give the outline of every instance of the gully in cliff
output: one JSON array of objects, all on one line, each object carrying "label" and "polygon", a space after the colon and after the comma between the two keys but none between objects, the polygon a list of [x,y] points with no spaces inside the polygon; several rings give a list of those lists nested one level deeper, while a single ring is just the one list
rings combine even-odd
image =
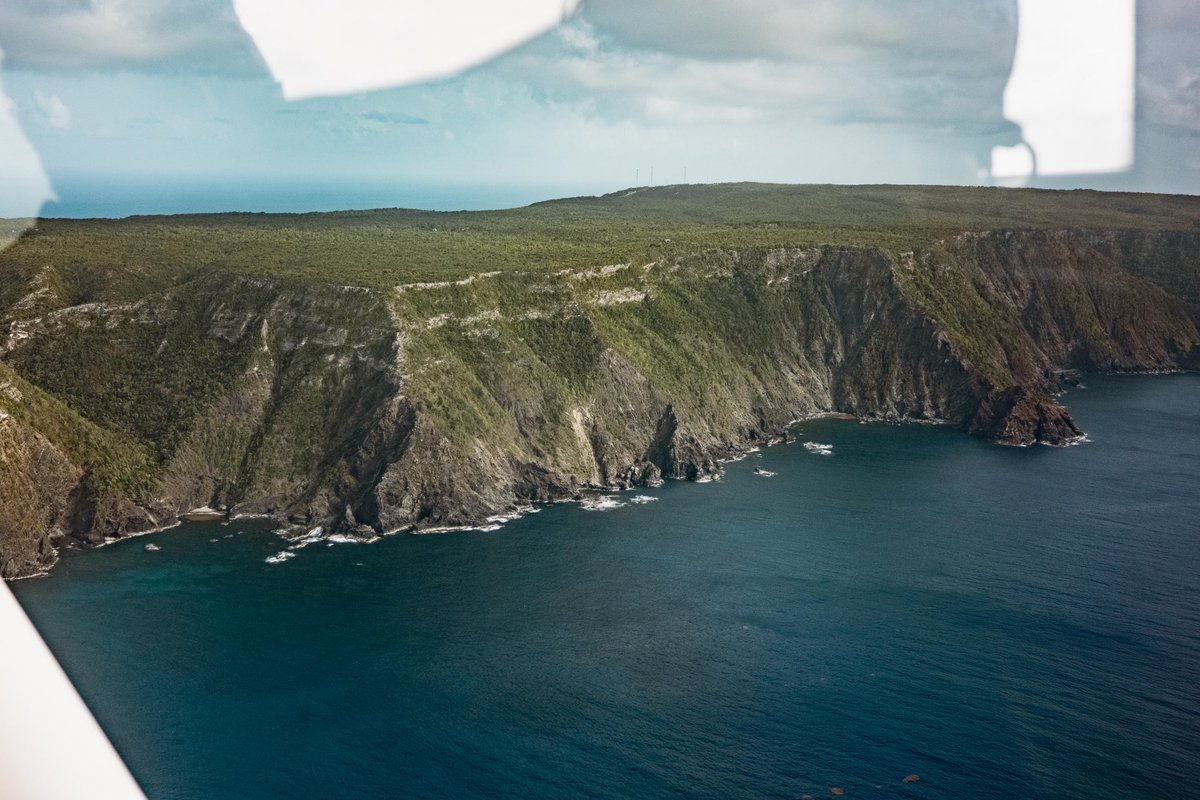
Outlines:
[{"label": "gully in cliff", "polygon": [[[399,212],[255,217],[255,248],[244,248],[245,220],[236,216],[44,222],[0,257],[0,457],[0,565],[8,579],[49,569],[60,544],[92,544],[160,527],[163,519],[263,514],[300,529],[365,539],[392,533],[490,528],[511,509],[576,497],[588,487],[649,487],[664,479],[715,480],[723,462],[785,437],[791,421],[823,413],[908,421],[938,421],[1001,444],[1073,444],[1084,436],[1056,395],[1068,371],[1169,371],[1200,366],[1194,267],[1200,260],[1200,199],[1140,195],[1134,214],[1125,195],[932,187],[747,186],[679,187],[550,202],[501,214]],[[612,244],[649,225],[662,233],[629,248],[615,264]],[[180,251],[216,254],[206,270],[176,270]],[[454,231],[462,257],[450,265],[434,228]],[[95,263],[86,287],[71,264]]]}]

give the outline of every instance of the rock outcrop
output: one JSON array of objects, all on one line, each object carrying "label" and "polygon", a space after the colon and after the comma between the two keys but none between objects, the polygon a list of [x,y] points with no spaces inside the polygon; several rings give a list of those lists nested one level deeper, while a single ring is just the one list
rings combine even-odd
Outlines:
[{"label": "rock outcrop", "polygon": [[384,287],[348,287],[204,270],[181,273],[130,302],[75,302],[59,273],[31,269],[19,275],[28,291],[8,289],[7,334],[0,347],[0,571],[9,579],[51,567],[57,547],[158,527],[197,505],[272,516],[293,524],[361,535],[474,524],[523,504],[569,497],[588,487],[645,485],[666,478],[696,479],[718,471],[720,460],[776,436],[798,417],[829,411],[893,419],[942,420],[1002,444],[1069,444],[1083,434],[1056,398],[1061,370],[1175,370],[1196,367],[1200,350],[1196,286],[1200,234],[1031,230],[968,232],[906,251],[863,245],[710,248],[649,261],[582,270],[483,272],[463,280]]}]

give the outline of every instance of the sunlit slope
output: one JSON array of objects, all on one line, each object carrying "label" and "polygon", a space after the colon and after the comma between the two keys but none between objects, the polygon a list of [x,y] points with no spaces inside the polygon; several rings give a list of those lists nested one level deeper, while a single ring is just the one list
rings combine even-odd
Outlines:
[{"label": "sunlit slope", "polygon": [[511,210],[475,212],[430,212],[392,209],[310,214],[225,214],[130,218],[122,220],[44,220],[12,250],[0,255],[3,265],[56,265],[79,297],[107,294],[129,298],[200,269],[222,269],[244,274],[382,287],[405,282],[452,279],[492,269],[546,271],[663,258],[711,247],[730,248],[837,244],[877,246],[899,251],[923,246],[967,230],[1088,228],[1093,230],[1200,231],[1200,198],[1188,196],[953,187],[848,186],[799,186],[764,184],[724,184],[630,189],[604,196],[555,200]]},{"label": "sunlit slope", "polygon": [[[776,436],[794,419],[826,410],[893,419],[939,420],[998,442],[1066,444],[1082,434],[1056,396],[1067,370],[1171,370],[1200,368],[1200,201],[1192,197],[929,187],[811,187],[732,185],[647,189],[492,212],[439,213],[389,210],[301,215],[236,214],[42,222],[0,257],[0,377],[16,390],[0,398],[9,423],[0,448],[8,468],[0,499],[22,513],[0,531],[0,563],[8,576],[27,573],[52,562],[55,542],[88,541],[153,528],[200,504],[271,515],[288,524],[362,535],[471,524],[521,504],[571,496],[583,489],[713,475],[722,459]],[[56,479],[40,485],[32,470],[49,464]],[[44,439],[56,454],[44,463],[33,457]]]}]

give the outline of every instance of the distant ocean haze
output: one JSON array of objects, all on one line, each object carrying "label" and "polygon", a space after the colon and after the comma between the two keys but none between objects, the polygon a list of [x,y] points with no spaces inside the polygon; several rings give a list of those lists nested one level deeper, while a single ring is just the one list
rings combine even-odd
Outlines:
[{"label": "distant ocean haze", "polygon": [[555,197],[610,192],[617,186],[550,184],[477,184],[449,181],[335,177],[295,178],[281,176],[204,178],[172,176],[65,176],[51,178],[58,200],[45,203],[40,214],[44,217],[89,218],[93,217],[116,218],[134,215],[211,213],[235,211],[289,213],[384,208],[406,208],[439,211],[500,209],[521,206]]}]

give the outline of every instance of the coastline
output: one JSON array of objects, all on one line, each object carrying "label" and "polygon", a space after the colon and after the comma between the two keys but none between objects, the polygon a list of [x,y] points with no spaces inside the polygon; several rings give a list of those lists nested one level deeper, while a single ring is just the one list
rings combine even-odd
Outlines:
[{"label": "coastline", "polygon": [[[582,485],[572,494],[541,501],[534,501],[492,513],[475,522],[459,525],[421,527],[420,523],[363,536],[336,531],[325,533],[325,524],[307,525],[292,522],[272,514],[202,508],[179,514],[172,522],[146,529],[117,536],[105,536],[103,541],[96,544],[73,542],[65,548],[84,552],[112,544],[177,528],[188,522],[254,520],[268,520],[279,525],[272,532],[289,544],[282,552],[291,553],[315,542],[371,544],[385,537],[405,534],[419,536],[454,533],[487,533],[499,531],[508,523],[539,512],[549,505],[576,504],[587,510],[602,511],[624,506],[629,503],[605,504],[602,499],[607,495],[659,487],[667,480],[703,484],[723,480],[725,465],[740,462],[762,449],[778,445],[801,444],[802,432],[795,431],[796,427],[807,422],[830,419],[862,424],[919,425],[939,427],[953,426],[950,420],[904,416],[888,417],[876,414],[857,415],[838,411],[817,411],[791,420],[783,427],[761,439],[748,439],[740,443],[729,443],[704,457],[717,465],[715,469],[700,471],[693,477],[675,477],[630,483],[626,485]],[[1086,432],[1062,443],[1043,441],[1020,443],[992,440],[992,444],[1026,449],[1036,444],[1061,448],[1077,446],[1091,441]],[[1108,376],[1140,376],[1188,374],[1190,369],[1090,373]],[[61,558],[62,546],[57,546],[52,563],[39,572],[8,579],[14,581],[48,576]],[[323,530],[320,536],[306,541],[318,527]]]},{"label": "coastline", "polygon": [[[506,524],[540,512],[549,505],[579,505],[583,511],[607,511],[633,504],[642,505],[655,501],[657,497],[641,494],[644,490],[661,487],[667,480],[701,485],[722,480],[724,476],[724,465],[740,462],[767,447],[802,444],[794,428],[806,422],[823,419],[898,424],[910,423],[944,425],[946,421],[903,418],[888,420],[834,411],[820,411],[790,420],[783,428],[760,439],[751,439],[730,448],[722,448],[723,456],[709,455],[718,468],[690,477],[674,477],[621,485],[584,485],[572,494],[541,501],[535,501],[491,514],[476,522],[468,524],[421,527],[419,523],[378,533],[368,537],[337,533],[325,534],[321,525],[310,528],[266,514],[233,514],[230,519],[269,519],[282,525],[272,533],[290,544],[282,551],[268,558],[268,563],[275,564],[289,560],[293,552],[318,542],[370,544],[395,535],[423,536],[456,533],[489,533],[501,530]],[[626,492],[638,492],[628,501],[619,500],[619,495]],[[321,535],[314,535],[313,531],[322,529]]]},{"label": "coastline", "polygon": [[178,517],[173,522],[144,530],[131,532],[118,536],[105,536],[102,541],[95,543],[72,542],[68,545],[54,545],[54,558],[46,568],[30,574],[5,579],[8,583],[48,576],[61,559],[63,549],[74,550],[82,552],[96,550],[112,544],[161,532],[182,526],[186,521]]},{"label": "coastline", "polygon": [[[706,492],[668,483],[648,510],[633,508],[636,491],[613,493],[630,507],[593,517],[569,506],[522,519],[485,538],[388,539],[366,549],[313,543],[282,566],[262,562],[286,546],[263,520],[193,525],[84,558],[72,552],[49,580],[13,586],[104,719],[179,735],[137,738],[123,753],[160,796],[234,780],[257,794],[287,793],[303,769],[326,795],[348,784],[387,797],[413,784],[405,765],[432,763],[447,797],[460,792],[463,763],[500,786],[545,752],[548,734],[589,758],[579,771],[568,760],[550,784],[539,772],[521,787],[548,800],[564,785],[587,795],[597,774],[618,774],[621,794],[647,789],[645,771],[678,736],[712,763],[736,765],[739,774],[706,794],[713,800],[750,783],[762,795],[919,793],[1001,798],[1046,788],[1044,764],[1011,759],[1011,696],[996,686],[1021,689],[1041,728],[1077,725],[1098,709],[1122,724],[1037,741],[1061,777],[1050,787],[1061,794],[1164,791],[1187,785],[1189,762],[1174,745],[1190,741],[1172,702],[1191,695],[1187,671],[1163,682],[1159,650],[1185,665],[1198,648],[1187,621],[1197,601],[1191,531],[1200,375],[1092,383],[1071,405],[1097,444],[1068,451],[996,449],[955,429],[814,420],[800,427],[804,441],[832,443],[838,454],[827,461],[796,447],[752,452]],[[420,755],[381,772],[362,770],[365,741],[402,741],[416,729]],[[521,725],[522,749],[512,760],[463,759],[463,730],[476,754],[490,753],[514,719]],[[597,732],[635,736],[641,755],[631,763],[625,750],[594,748]],[[928,702],[896,703],[896,691],[913,687]],[[347,723],[345,734],[325,741],[331,714]],[[882,720],[867,744],[856,719]],[[654,789],[670,794],[681,773],[669,772]],[[446,703],[466,704],[469,726]],[[902,788],[908,773],[922,776],[915,789]],[[971,737],[983,724],[998,736]],[[695,787],[711,775],[701,764]],[[779,476],[755,477],[759,465]]]}]

